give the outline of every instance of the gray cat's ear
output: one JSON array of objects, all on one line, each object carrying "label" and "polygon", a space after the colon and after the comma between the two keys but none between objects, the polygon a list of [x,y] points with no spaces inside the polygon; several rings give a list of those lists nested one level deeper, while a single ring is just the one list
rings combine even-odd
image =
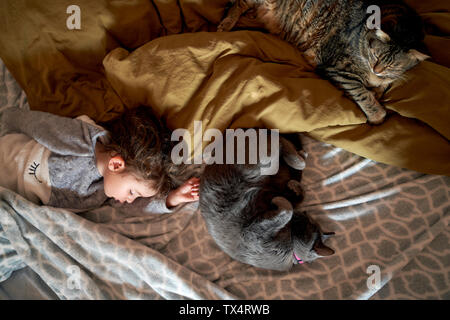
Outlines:
[{"label": "gray cat's ear", "polygon": [[420,52],[414,49],[412,49],[408,51],[408,54],[416,59],[421,62],[427,59],[431,58],[431,57]]},{"label": "gray cat's ear", "polygon": [[321,256],[329,256],[334,254],[335,252],[334,250],[327,246],[322,243],[322,241],[318,241],[315,243],[313,248],[316,253]]},{"label": "gray cat's ear", "polygon": [[285,198],[280,196],[276,197],[274,197],[271,202],[276,205],[279,209],[290,211],[294,211],[293,210],[292,204]]},{"label": "gray cat's ear", "polygon": [[321,240],[324,241],[334,236],[335,234],[335,232],[323,232],[321,236]]},{"label": "gray cat's ear", "polygon": [[313,248],[316,253],[321,256],[329,256],[334,254],[335,252],[334,250],[324,244],[325,243],[322,242],[331,237],[336,233],[333,232],[328,232],[324,233],[320,236],[318,238],[314,244]]}]

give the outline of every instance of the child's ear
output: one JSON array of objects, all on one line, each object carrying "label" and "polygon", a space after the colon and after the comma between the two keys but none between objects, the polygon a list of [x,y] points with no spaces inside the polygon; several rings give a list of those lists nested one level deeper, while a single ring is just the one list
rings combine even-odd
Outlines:
[{"label": "child's ear", "polygon": [[108,168],[110,171],[118,173],[123,171],[125,168],[125,162],[121,156],[120,155],[116,155],[116,156],[111,157],[108,163]]}]

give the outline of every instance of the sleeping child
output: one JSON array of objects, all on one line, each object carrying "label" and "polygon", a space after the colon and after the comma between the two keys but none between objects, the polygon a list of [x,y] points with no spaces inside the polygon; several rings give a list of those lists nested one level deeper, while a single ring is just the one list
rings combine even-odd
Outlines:
[{"label": "sleeping child", "polygon": [[8,133],[0,137],[0,186],[13,190],[33,202],[50,206],[69,209],[76,212],[90,210],[107,203],[131,203],[138,198],[145,198],[149,200],[145,210],[156,213],[172,212],[172,208],[180,204],[198,200],[199,179],[194,177],[175,189],[171,187],[171,183],[165,168],[170,152],[170,132],[152,112],[151,108],[143,106],[125,112],[120,116],[99,126],[86,116],[74,119],[43,112],[11,108],[4,111],[1,116],[3,133]]}]

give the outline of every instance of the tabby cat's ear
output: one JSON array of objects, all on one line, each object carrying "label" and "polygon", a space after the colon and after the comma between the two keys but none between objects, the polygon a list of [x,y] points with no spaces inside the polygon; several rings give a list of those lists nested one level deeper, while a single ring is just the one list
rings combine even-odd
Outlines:
[{"label": "tabby cat's ear", "polygon": [[385,43],[389,42],[391,39],[389,35],[380,29],[376,29],[375,34],[378,39]]},{"label": "tabby cat's ear", "polygon": [[420,61],[420,62],[430,58],[430,56],[424,54],[414,49],[412,49],[408,51],[408,54]]}]

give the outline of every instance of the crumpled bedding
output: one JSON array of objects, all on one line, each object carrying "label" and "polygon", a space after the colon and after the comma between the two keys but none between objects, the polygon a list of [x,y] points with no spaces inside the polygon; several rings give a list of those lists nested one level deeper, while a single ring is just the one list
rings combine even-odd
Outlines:
[{"label": "crumpled bedding", "polygon": [[[66,2],[7,0],[0,3],[0,56],[27,94],[31,108],[74,117],[85,113],[95,120],[107,120],[127,108],[143,103],[149,105],[166,120],[170,128],[186,128],[193,131],[193,120],[203,120],[203,130],[210,128],[258,127],[277,128],[283,133],[306,132],[312,137],[376,161],[425,173],[450,175],[450,149],[449,136],[450,110],[449,33],[450,5],[444,1],[431,1],[407,0],[424,18],[427,33],[426,42],[433,60],[427,61],[408,73],[409,81],[396,83],[381,100],[392,113],[385,123],[379,126],[369,126],[359,108],[328,82],[317,77],[303,60],[300,51],[273,36],[256,31],[242,31],[227,33],[212,33],[222,17],[227,0],[163,1],[159,0],[115,1],[77,1],[82,13],[81,30],[70,30],[64,25],[68,16]],[[259,27],[252,19],[243,19],[238,28]]]},{"label": "crumpled bedding", "polygon": [[[449,253],[450,177],[428,175],[375,162],[302,135],[303,148],[308,152],[307,165],[303,173],[302,185],[305,191],[305,200],[301,205],[325,230],[337,232],[329,244],[337,251],[334,256],[317,260],[313,263],[294,266],[288,273],[257,269],[233,260],[217,247],[207,230],[204,222],[195,204],[179,208],[175,213],[160,215],[105,206],[93,211],[76,214],[63,209],[35,205],[9,190],[0,189],[0,297],[26,298],[93,299],[384,299],[446,299],[450,298],[449,268],[448,259]],[[11,107],[26,107],[26,96],[4,66],[0,67],[0,110]],[[379,285],[368,285],[370,266],[380,268]],[[21,293],[19,288],[28,288]]]},{"label": "crumpled bedding", "polygon": [[[7,251],[10,257],[13,250],[21,261],[35,271],[55,293],[60,299],[229,299],[233,297],[223,289],[154,249],[185,223],[195,211],[185,209],[169,215],[148,215],[140,217],[133,217],[127,212],[117,212],[112,207],[104,208],[80,215],[64,210],[32,204],[11,191],[0,188],[0,217],[4,250],[9,249],[5,243],[9,242],[13,249]],[[12,270],[11,262],[0,260],[1,269]],[[164,224],[172,228],[164,230]],[[164,237],[159,234],[165,230]],[[16,270],[24,266],[18,265]]]},{"label": "crumpled bedding", "polygon": [[[0,280],[4,280],[11,272],[27,265],[38,274],[58,298],[65,299],[449,299],[450,285],[447,278],[450,267],[448,262],[450,234],[449,229],[450,177],[426,175],[373,162],[337,148],[304,137],[303,142],[309,154],[302,184],[307,192],[302,207],[327,230],[337,233],[328,243],[337,251],[335,255],[308,264],[298,265],[288,272],[280,272],[258,269],[233,260],[217,247],[208,232],[200,213],[193,207],[184,207],[175,213],[162,215],[133,215],[108,206],[78,215],[66,210],[34,205],[9,190],[0,189]],[[379,283],[368,284],[374,266],[379,269]]]},{"label": "crumpled bedding", "polygon": [[[335,146],[302,135],[303,146],[309,154],[302,182],[306,197],[302,205],[325,229],[337,233],[328,244],[337,250],[335,255],[309,264],[298,265],[288,272],[260,270],[233,260],[219,249],[209,235],[199,212],[194,207],[183,207],[177,213],[167,215],[131,214],[112,207],[105,207],[78,215],[65,210],[35,205],[9,190],[0,189],[0,293],[6,291],[8,281],[19,281],[13,274],[27,267],[53,291],[47,297],[56,295],[60,299],[414,299],[450,299],[449,250],[450,177],[424,174],[367,159]],[[165,92],[142,90],[135,95],[140,99],[162,99],[158,111],[174,127],[189,127],[198,100],[202,106],[216,97],[213,93],[223,86],[214,76],[237,90],[218,98],[229,101],[230,109],[222,110],[224,118],[214,117],[220,103],[210,104],[209,115],[219,128],[256,123],[273,127],[290,128],[291,120],[280,123],[273,114],[288,114],[292,118],[307,111],[311,126],[325,118],[331,121],[355,121],[354,127],[344,125],[311,129],[308,135],[328,131],[335,140],[358,144],[369,143],[375,152],[397,155],[398,161],[413,161],[416,157],[402,153],[414,147],[415,141],[429,142],[415,133],[400,130],[400,122],[396,122],[385,138],[376,133],[379,127],[362,126],[363,117],[352,103],[311,73],[291,65],[301,66],[301,55],[272,36],[247,31],[224,34],[212,42],[213,53],[224,59],[200,60],[198,53],[208,51],[195,46],[184,48],[188,55],[181,55],[170,48],[181,45],[169,37],[144,45],[149,40],[161,35],[192,31],[213,31],[212,22],[218,21],[222,12],[218,5],[227,1],[137,1],[132,4],[78,1],[98,16],[87,14],[86,28],[95,25],[99,34],[83,31],[69,41],[58,23],[52,25],[47,18],[58,16],[61,5],[42,1],[23,9],[24,1],[2,1],[0,5],[0,15],[8,14],[18,19],[0,19],[0,56],[23,88],[24,93],[2,65],[0,77],[0,111],[6,107],[24,107],[27,92],[32,108],[73,116],[85,113],[96,119],[107,119],[128,106],[126,91],[121,92],[120,73],[132,70],[131,59],[172,52],[172,62],[160,67],[181,69],[183,60],[197,66],[199,72],[169,73],[164,83],[153,83],[159,88],[168,88]],[[331,95],[330,106],[341,108],[346,119],[338,119],[325,108],[316,116],[314,101],[327,98],[328,94],[302,96],[302,104],[312,108],[299,111],[288,108],[280,110],[276,106],[295,104],[299,90],[288,90],[294,97],[282,95],[288,91],[280,85],[275,93],[239,112],[232,108],[234,100],[244,102],[242,94],[254,92],[243,85],[236,88],[233,78],[242,76],[238,71],[230,74],[207,72],[219,68],[232,67],[241,58],[239,66],[262,73],[245,81],[250,87],[259,80],[275,85],[281,76],[290,81],[314,81]],[[430,62],[414,86],[414,96],[401,95],[402,87],[396,88],[386,99],[394,99],[392,105],[411,105],[408,101],[429,101],[437,92],[419,90],[431,73],[439,79],[445,79],[445,53],[438,64]],[[446,5],[438,0],[416,3],[439,31],[445,29]],[[204,94],[188,96],[170,96],[172,91],[183,75],[202,84]],[[447,162],[433,163],[433,159],[445,156],[445,148],[436,153],[435,144],[423,146],[421,157],[431,169],[442,168]],[[381,286],[368,286],[369,266],[379,266]],[[431,107],[441,105],[447,93],[441,88]],[[191,101],[189,112],[174,112],[186,106],[179,101]],[[265,112],[258,107],[275,101],[275,107]],[[278,52],[267,53],[263,47],[272,45]],[[142,53],[128,53],[144,44]],[[290,60],[277,59],[278,55],[297,57]],[[216,36],[208,33],[199,33],[202,39]],[[437,36],[441,51],[445,39]],[[439,129],[420,124],[425,131]],[[107,68],[124,63],[128,68]],[[141,79],[137,76],[128,79],[138,84]],[[147,73],[153,69],[137,64]],[[184,22],[174,16],[174,7]],[[196,37],[194,33],[174,37]],[[108,52],[104,72],[101,65]],[[137,26],[146,32],[132,32]],[[243,55],[242,50],[250,50],[250,56]],[[39,24],[39,33],[30,28]],[[160,16],[151,15],[156,7]],[[259,54],[257,58],[251,56],[255,50]],[[16,31],[6,33],[13,25]],[[439,88],[443,83],[429,84]],[[23,21],[21,16],[34,18]],[[126,49],[112,50],[118,46]]]}]

